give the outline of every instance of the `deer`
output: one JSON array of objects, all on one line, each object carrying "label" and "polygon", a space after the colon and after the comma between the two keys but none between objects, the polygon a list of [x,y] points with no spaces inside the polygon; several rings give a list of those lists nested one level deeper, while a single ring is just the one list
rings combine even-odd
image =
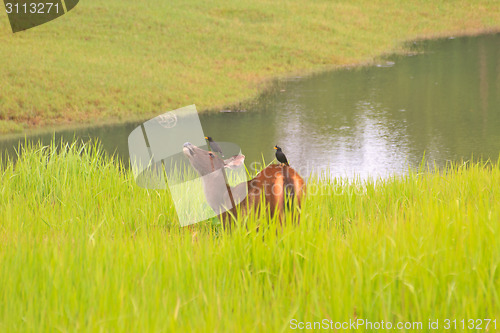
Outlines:
[{"label": "deer", "polygon": [[[211,152],[202,149],[187,142],[183,145],[183,152],[192,166],[202,178],[202,183],[205,197],[209,205],[221,221],[224,229],[231,229],[232,219],[238,218],[238,214],[247,214],[252,211],[258,211],[262,203],[269,209],[271,217],[278,213],[281,224],[286,209],[292,209],[300,208],[305,192],[305,181],[294,169],[287,165],[281,165],[271,164],[258,173],[254,178],[233,187],[228,184],[225,174],[225,168],[235,169],[243,166],[245,156],[241,154],[233,156],[224,160]],[[225,207],[232,207],[230,210]]]}]

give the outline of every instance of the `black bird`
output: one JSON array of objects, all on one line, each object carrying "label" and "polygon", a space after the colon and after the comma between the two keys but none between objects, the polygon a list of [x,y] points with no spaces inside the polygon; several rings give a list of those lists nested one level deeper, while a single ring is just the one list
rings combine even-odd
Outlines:
[{"label": "black bird", "polygon": [[208,140],[210,147],[213,152],[220,153],[223,158],[224,156],[224,155],[220,146],[214,141],[213,141],[212,137],[208,136],[206,136],[205,139]]},{"label": "black bird", "polygon": [[282,164],[289,166],[289,164],[285,155],[280,147],[276,145],[274,148],[276,151],[275,155],[277,160]]}]

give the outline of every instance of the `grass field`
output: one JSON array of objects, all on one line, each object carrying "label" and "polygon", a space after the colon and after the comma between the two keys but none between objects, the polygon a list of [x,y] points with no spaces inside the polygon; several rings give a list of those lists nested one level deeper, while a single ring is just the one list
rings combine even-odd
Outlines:
[{"label": "grass field", "polygon": [[[135,185],[130,172],[99,151],[99,146],[75,144],[65,149],[34,146],[23,152],[16,165],[3,162],[0,172],[0,332],[147,331],[288,331],[291,320],[308,321],[362,319],[372,321],[421,322],[426,332],[429,319],[442,321],[469,319],[496,319],[497,331],[500,327],[500,224],[500,163],[454,164],[443,170],[426,169],[410,171],[405,175],[377,181],[349,181],[311,176],[300,225],[287,225],[277,232],[276,224],[256,230],[251,227],[264,221],[264,217],[251,217],[246,222],[251,228],[239,228],[228,234],[213,223],[198,224],[190,228],[178,228],[168,192],[141,189]],[[490,322],[489,332],[496,331]]]},{"label": "grass field", "polygon": [[96,1],[85,0],[66,15],[52,22],[24,32],[12,34],[5,14],[0,18],[0,133],[18,131],[52,125],[85,124],[108,121],[121,121],[150,117],[164,111],[195,103],[200,110],[216,109],[246,101],[262,92],[274,78],[298,73],[303,74],[342,66],[370,63],[375,57],[394,52],[405,52],[403,42],[411,39],[462,34],[472,34],[500,28],[500,7],[497,1],[486,0],[432,1],[367,0],[347,1],[254,1],[248,2],[226,1],[143,1],[121,0]]}]

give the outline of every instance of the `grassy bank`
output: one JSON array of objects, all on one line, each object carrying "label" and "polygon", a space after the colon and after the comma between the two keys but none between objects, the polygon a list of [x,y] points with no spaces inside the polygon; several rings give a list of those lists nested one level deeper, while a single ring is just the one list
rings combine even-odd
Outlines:
[{"label": "grassy bank", "polygon": [[403,51],[402,42],[410,39],[462,34],[471,34],[500,28],[500,5],[492,0],[432,1],[363,0],[355,1],[265,1],[239,2],[217,1],[208,3],[201,1],[151,1],[145,2],[126,0],[95,1],[87,0],[63,17],[42,26],[20,33],[12,34],[5,14],[0,21],[0,133],[58,124],[80,124],[149,117],[163,111],[195,103],[200,110],[214,109],[246,100],[257,95],[270,79],[293,73],[307,73],[349,64],[369,63],[376,57],[386,53]]},{"label": "grassy bank", "polygon": [[483,163],[451,166],[444,171],[428,170],[377,182],[343,182],[339,180],[311,179],[300,226],[288,225],[277,234],[275,227],[260,228],[258,232],[241,228],[228,235],[215,226],[199,224],[190,229],[177,227],[171,202],[166,192],[140,189],[135,185],[130,173],[94,149],[77,145],[57,153],[53,148],[31,148],[24,153],[15,167],[10,163],[0,169],[0,331],[183,331],[287,331],[291,319],[306,321],[364,319],[372,321],[407,321],[428,323],[428,319],[454,319],[497,318],[497,330],[500,324],[500,243],[498,237],[500,230],[500,164]]}]

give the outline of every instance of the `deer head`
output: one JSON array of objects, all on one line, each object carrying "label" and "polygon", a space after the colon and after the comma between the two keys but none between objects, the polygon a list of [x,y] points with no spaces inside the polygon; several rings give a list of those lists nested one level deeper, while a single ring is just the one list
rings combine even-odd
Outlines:
[{"label": "deer head", "polygon": [[246,182],[239,185],[233,188],[228,187],[224,171],[225,168],[236,169],[243,165],[245,156],[240,154],[224,160],[213,153],[206,151],[195,146],[188,142],[183,145],[183,152],[190,162],[193,167],[201,176],[205,196],[208,203],[215,213],[219,214],[233,207],[237,203],[245,198],[247,189]]}]

